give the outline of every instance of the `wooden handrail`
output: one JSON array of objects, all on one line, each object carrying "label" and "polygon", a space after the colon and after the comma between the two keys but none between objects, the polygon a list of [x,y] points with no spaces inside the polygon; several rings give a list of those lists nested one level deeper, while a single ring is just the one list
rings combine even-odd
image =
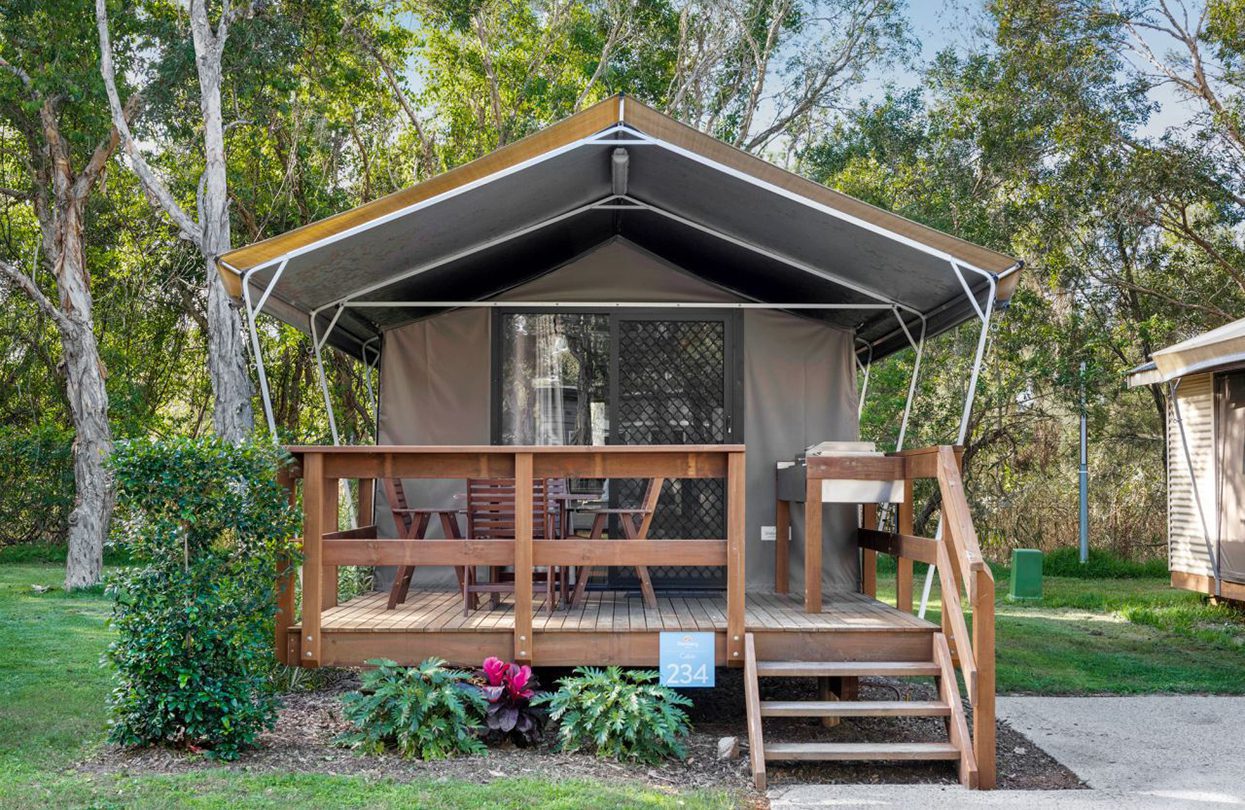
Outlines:
[{"label": "wooden handrail", "polygon": [[[972,711],[972,758],[961,761],[964,768],[975,762],[979,788],[992,789],[996,781],[994,577],[982,554],[965,493],[961,470],[962,448],[944,445],[890,453],[888,459],[902,460],[905,497],[899,508],[897,532],[879,532],[867,523],[858,533],[858,542],[865,553],[890,553],[898,559],[896,606],[907,611],[912,609],[912,561],[935,564],[942,593],[943,628],[955,645],[955,656],[941,648],[937,650],[940,666],[949,668],[954,658],[963,674]],[[942,535],[939,540],[913,536],[913,480],[936,479],[942,501]],[[837,473],[853,470],[862,477],[883,474],[883,468],[830,464]],[[971,604],[972,625],[970,630],[961,601],[962,591]],[[964,728],[956,728],[955,733],[963,738]],[[942,648],[948,640],[942,635]]]},{"label": "wooden handrail", "polygon": [[[943,595],[943,614],[949,621],[973,711],[973,747],[979,774],[979,788],[994,788],[996,777],[994,577],[982,554],[964,489],[959,460],[950,446],[943,446],[938,449],[937,477],[943,512],[943,542],[940,546],[940,562],[938,566]],[[950,570],[952,551],[972,608],[973,622],[971,636],[965,624],[958,589]]]},{"label": "wooden handrail", "polygon": [[947,548],[946,543],[938,543],[937,548],[937,570],[942,591],[942,613],[945,620],[944,624],[949,627],[964,677],[970,705],[977,705],[978,683],[978,668],[967,625],[960,602]]},{"label": "wooden handrail", "polygon": [[937,540],[913,535],[879,531],[862,527],[858,532],[858,543],[863,548],[903,559],[930,564],[937,564]]},{"label": "wooden handrail", "polygon": [[[321,613],[337,603],[337,567],[343,565],[514,565],[515,571],[513,654],[517,660],[532,661],[539,655],[540,639],[533,637],[532,567],[543,565],[719,565],[726,566],[727,602],[726,662],[734,667],[744,665],[744,614],[745,458],[743,445],[658,446],[558,447],[456,446],[290,447],[296,462],[283,474],[283,483],[293,488],[296,479],[302,479],[304,524],[303,599],[299,649],[302,666],[318,666],[325,663],[320,637]],[[420,478],[513,477],[518,491],[529,490],[533,479],[555,477],[606,478],[724,478],[727,493],[726,538],[718,540],[541,540],[534,538],[531,501],[516,501],[514,540],[442,539],[412,540],[380,537],[373,524],[371,497],[376,478]],[[339,531],[337,495],[340,479],[359,478],[360,491],[359,526]],[[286,648],[283,633],[293,623],[293,577],[286,577],[279,591],[277,654],[283,656]]]},{"label": "wooden handrail", "polygon": [[938,483],[943,505],[945,533],[949,532],[959,556],[962,571],[989,571],[982,555],[964,490],[960,471],[951,447],[944,446],[939,449]]}]

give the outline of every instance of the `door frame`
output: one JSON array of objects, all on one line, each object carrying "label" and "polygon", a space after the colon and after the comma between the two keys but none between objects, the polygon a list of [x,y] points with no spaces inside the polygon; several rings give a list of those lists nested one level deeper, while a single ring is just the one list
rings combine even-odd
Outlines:
[{"label": "door frame", "polygon": [[688,306],[675,309],[647,307],[576,307],[572,302],[564,307],[526,307],[517,301],[515,306],[493,307],[490,322],[490,442],[500,444],[502,433],[502,320],[506,315],[529,314],[609,315],[608,410],[611,426],[606,445],[615,444],[614,418],[617,405],[618,365],[618,321],[623,320],[722,320],[725,325],[725,384],[724,400],[728,405],[727,445],[744,443],[744,408],[745,396],[744,373],[744,319],[742,310],[729,308]]},{"label": "door frame", "polygon": [[616,433],[613,429],[619,403],[619,325],[621,321],[721,321],[724,326],[724,380],[723,401],[727,408],[727,428],[724,444],[744,443],[743,318],[739,309],[709,308],[687,309],[629,308],[612,310],[610,319],[609,406],[611,430],[606,444],[616,444]]},{"label": "door frame", "polygon": [[[1220,582],[1245,582],[1245,576],[1234,570],[1225,573],[1223,563],[1223,546],[1225,530],[1224,519],[1224,497],[1228,479],[1227,459],[1224,453],[1224,422],[1229,391],[1229,378],[1235,376],[1245,377],[1245,366],[1218,370],[1212,373],[1212,400],[1213,404],[1212,437],[1214,473],[1215,519],[1215,539],[1211,561],[1216,593],[1220,588]],[[1237,475],[1245,477],[1245,469],[1238,469]]]}]

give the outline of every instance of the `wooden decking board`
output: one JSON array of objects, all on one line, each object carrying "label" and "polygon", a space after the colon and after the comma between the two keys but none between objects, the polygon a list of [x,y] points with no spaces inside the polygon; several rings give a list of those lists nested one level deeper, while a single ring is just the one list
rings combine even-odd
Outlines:
[{"label": "wooden decking board", "polygon": [[616,592],[610,592],[610,601],[612,608],[612,616],[611,625],[614,632],[625,632],[629,630],[629,608],[624,597]]},{"label": "wooden decking board", "polygon": [[646,624],[645,615],[647,611],[645,606],[641,600],[631,598],[628,595],[627,599],[629,620],[629,630],[633,632],[644,631],[648,629]]},{"label": "wooden decking board", "polygon": [[[551,614],[541,607],[534,610],[533,632],[558,633],[592,632],[647,633],[678,630],[724,632],[726,628],[724,593],[659,596],[656,608],[647,608],[637,594],[614,591],[588,591],[580,606],[561,606]],[[405,602],[392,610],[386,609],[386,593],[365,594],[322,612],[322,631],[383,632],[505,632],[514,628],[514,605],[511,596],[505,595],[496,609],[483,602],[481,607],[463,616],[461,594],[456,591],[412,591]],[[889,631],[935,631],[936,626],[860,594],[830,593],[825,595],[823,612],[816,614],[805,613],[800,598],[778,594],[748,594],[744,624],[749,632],[782,633]]]}]

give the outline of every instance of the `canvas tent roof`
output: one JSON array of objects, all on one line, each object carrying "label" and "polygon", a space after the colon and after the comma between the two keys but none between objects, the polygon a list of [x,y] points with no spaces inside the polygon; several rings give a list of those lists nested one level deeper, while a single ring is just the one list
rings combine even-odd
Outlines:
[{"label": "canvas tent roof", "polygon": [[629,98],[616,96],[470,163],[373,202],[224,255],[219,265],[231,294],[241,297],[245,285],[253,305],[303,330],[328,335],[328,343],[357,356],[383,332],[465,301],[483,301],[552,270],[619,235],[676,265],[746,299],[766,303],[858,305],[863,309],[804,309],[799,312],[857,331],[875,359],[910,345],[896,318],[897,311],[914,333],[924,315],[930,337],[983,310],[993,282],[999,303],[1011,297],[1021,262],[894,215],[779,168],[699,132]]},{"label": "canvas tent roof", "polygon": [[1245,319],[1240,319],[1152,353],[1152,360],[1129,371],[1128,380],[1130,387],[1135,387],[1170,381],[1189,374],[1204,372],[1245,364]]}]

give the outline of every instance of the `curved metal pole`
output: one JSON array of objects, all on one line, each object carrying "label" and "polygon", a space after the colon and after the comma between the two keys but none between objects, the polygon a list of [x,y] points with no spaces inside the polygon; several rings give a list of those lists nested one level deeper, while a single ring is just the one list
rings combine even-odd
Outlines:
[{"label": "curved metal pole", "polygon": [[287,259],[281,262],[257,304],[252,307],[250,288],[250,281],[255,270],[247,272],[243,277],[242,285],[247,325],[256,366],[258,380],[260,384],[262,405],[272,441],[279,444],[275,420],[262,352],[257,330],[256,319],[288,263]]},{"label": "curved metal pole", "polygon": [[339,436],[323,363],[321,351],[321,342],[318,336],[315,322],[317,317],[313,314],[309,318],[309,323],[313,344],[314,355],[322,394],[329,422],[332,440],[335,446],[340,444]]},{"label": "curved metal pole", "polygon": [[[923,354],[923,350],[927,329],[927,320],[924,315],[920,315],[921,321],[920,338],[916,340],[896,308],[892,311],[910,345],[915,350],[915,360],[901,421],[900,430],[896,441],[895,452],[903,450],[907,427],[917,387]],[[883,528],[888,524],[892,516],[891,504],[883,504],[878,513],[878,527]],[[870,357],[872,352],[872,345],[870,345]],[[863,408],[863,396],[862,398],[861,409]]]},{"label": "curved metal pole", "polygon": [[910,344],[916,352],[914,367],[910,380],[909,387],[895,448],[896,452],[903,449],[910,414],[915,395],[922,359],[927,326],[926,318],[921,314],[921,329],[919,341],[914,339],[910,331],[896,309],[894,314]]},{"label": "curved metal pole", "polygon": [[866,361],[862,363],[857,355],[855,359],[858,367],[864,374],[863,382],[859,396],[858,407],[858,422],[862,416],[867,394],[872,362],[873,348],[872,344],[857,337],[858,341],[864,344],[868,351]]},{"label": "curved metal pole", "polygon": [[[379,404],[378,391],[373,387],[372,374],[375,367],[375,362],[370,363],[367,359],[367,351],[370,344],[381,339],[377,335],[365,342],[362,349],[362,359],[364,366],[364,380],[369,399],[373,406],[373,415],[375,435],[379,441]],[[380,357],[379,352],[373,349],[374,358],[378,361]]]},{"label": "curved metal pole", "polygon": [[[974,361],[957,436],[957,444],[963,445],[967,437],[970,416],[975,397],[976,388],[987,342],[989,329],[997,293],[997,278],[990,274],[985,274],[989,283],[988,298],[983,312],[963,277],[960,267],[952,260],[952,266],[961,282],[982,322],[982,326],[979,335]],[[926,613],[936,571],[934,565],[930,565],[927,570],[918,614],[923,619]],[[944,523],[941,513],[935,534],[935,540],[941,541]]]}]

